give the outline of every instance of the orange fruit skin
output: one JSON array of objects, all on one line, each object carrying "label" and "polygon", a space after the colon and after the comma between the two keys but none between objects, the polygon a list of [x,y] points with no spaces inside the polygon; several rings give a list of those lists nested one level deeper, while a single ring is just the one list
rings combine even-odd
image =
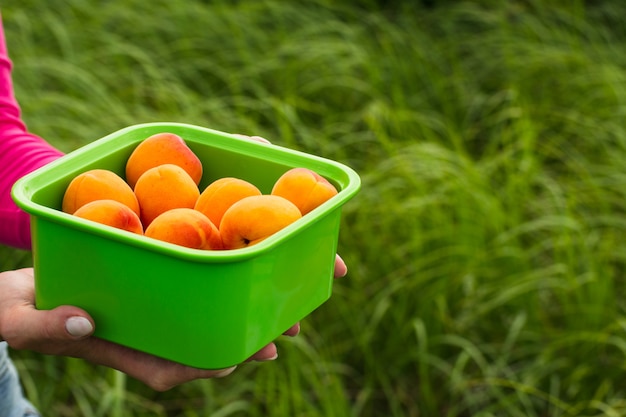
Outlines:
[{"label": "orange fruit skin", "polygon": [[193,179],[183,169],[176,165],[172,164],[165,164],[147,170],[139,179],[135,186],[134,192],[139,203],[141,215],[140,216],[144,228],[147,228],[155,218],[166,211],[176,208],[193,208],[199,196],[199,190]]},{"label": "orange fruit skin", "polygon": [[282,197],[270,195],[248,196],[233,204],[223,215],[219,228],[225,249],[236,249],[254,245],[262,241],[273,234],[296,221],[302,217],[300,211],[294,204]]},{"label": "orange fruit skin", "polygon": [[126,205],[114,200],[95,200],[82,206],[73,213],[74,216],[89,220],[130,232],[143,235],[143,228],[139,216]]},{"label": "orange fruit skin", "polygon": [[223,245],[219,230],[205,215],[196,210],[187,208],[175,208],[167,211],[155,218],[145,231],[146,236],[152,238],[190,248],[206,250],[219,250],[223,249]]},{"label": "orange fruit skin", "polygon": [[173,164],[178,166],[185,170],[198,186],[203,175],[203,167],[201,162],[197,155],[193,152],[181,137],[172,133],[158,133],[147,138],[138,144],[129,157],[126,163],[125,172],[126,180],[129,185],[134,188],[139,178],[149,169],[165,164]]},{"label": "orange fruit skin", "polygon": [[322,204],[334,196],[338,194],[337,189],[326,179],[312,170],[305,168],[292,168],[279,177],[272,189],[271,194],[282,197],[287,199],[297,206],[303,216]]},{"label": "orange fruit skin", "polygon": [[106,199],[118,201],[126,205],[138,215],[140,215],[140,209],[138,201],[130,186],[119,176],[115,173],[111,171],[103,169],[94,169],[82,173],[74,177],[66,189],[62,202],[62,211],[72,214],[83,205],[93,201]]},{"label": "orange fruit skin", "polygon": [[207,216],[216,225],[220,224],[223,215],[228,208],[236,202],[248,196],[261,195],[261,191],[254,185],[242,179],[230,177],[222,177],[210,183],[200,195],[194,208]]}]

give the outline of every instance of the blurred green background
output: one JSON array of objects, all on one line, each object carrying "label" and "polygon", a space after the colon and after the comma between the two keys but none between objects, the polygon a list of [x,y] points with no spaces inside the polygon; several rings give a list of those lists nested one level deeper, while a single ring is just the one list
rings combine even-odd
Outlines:
[{"label": "blurred green background", "polygon": [[[12,350],[29,396],[48,416],[364,416],[626,416],[626,309],[624,291],[626,212],[626,24],[626,3],[618,0],[355,1],[165,1],[5,0],[1,6],[18,95],[29,128],[63,150],[70,151],[127,125],[153,121],[179,121],[231,132],[264,136],[272,142],[344,162],[362,175],[362,192],[344,208],[339,250],[351,269],[347,277],[335,282],[333,297],[303,322],[299,337],[278,339],[279,359],[271,363],[246,363],[227,379],[192,382],[160,394],[119,373],[76,360]],[[30,264],[30,254],[4,248],[0,253],[2,270]]]}]

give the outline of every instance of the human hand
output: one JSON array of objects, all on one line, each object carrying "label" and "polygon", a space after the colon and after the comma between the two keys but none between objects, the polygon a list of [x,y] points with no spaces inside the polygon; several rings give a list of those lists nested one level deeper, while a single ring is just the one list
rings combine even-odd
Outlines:
[{"label": "human hand", "polygon": [[[94,321],[86,311],[74,306],[60,306],[51,310],[37,310],[35,306],[34,276],[32,267],[24,269],[0,273],[0,341],[5,340],[13,349],[34,351],[44,354],[81,358],[93,363],[119,370],[143,382],[154,390],[163,391],[193,380],[228,376],[236,367],[219,370],[206,370],[190,367],[145,353],[92,336],[95,326]],[[277,349],[275,343],[270,343],[252,356],[248,361],[267,361],[277,358]],[[343,276],[348,271],[341,257],[337,256],[335,264],[335,277]],[[295,337],[299,332],[300,326],[298,322],[283,334]]]},{"label": "human hand", "polygon": [[[34,293],[34,279],[32,267],[19,270],[0,273],[0,337],[8,343],[12,348],[20,350],[30,350],[44,354],[81,358],[98,365],[102,365],[119,370],[143,382],[157,391],[163,391],[185,382],[201,378],[223,377],[231,373],[235,367],[219,370],[202,370],[189,367],[144,353],[91,336],[95,328],[94,322],[87,312],[75,306],[61,306],[51,310],[37,310],[35,306]],[[262,354],[255,359],[267,359],[266,355]]]},{"label": "human hand", "polygon": [[[20,350],[30,350],[44,354],[66,356],[85,359],[95,364],[117,369],[143,382],[157,391],[163,391],[188,381],[204,378],[222,377],[231,373],[236,367],[219,370],[203,370],[186,366],[91,336],[96,326],[87,312],[75,306],[60,306],[51,310],[37,310],[35,306],[33,268],[0,273],[0,340],[5,340],[12,348]],[[255,354],[249,360],[261,361],[274,359],[276,355],[276,348],[273,344],[265,347]],[[296,335],[299,329],[296,325],[284,333],[288,335]]]}]

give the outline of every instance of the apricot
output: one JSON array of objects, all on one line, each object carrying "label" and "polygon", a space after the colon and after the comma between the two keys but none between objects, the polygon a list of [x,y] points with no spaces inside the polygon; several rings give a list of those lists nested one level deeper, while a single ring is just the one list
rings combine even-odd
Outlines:
[{"label": "apricot", "polygon": [[62,211],[71,214],[84,205],[90,202],[98,200],[109,199],[114,200],[126,205],[138,215],[140,215],[140,209],[138,201],[130,186],[118,175],[111,171],[103,169],[94,169],[82,173],[73,178],[65,191],[62,202]]},{"label": "apricot", "polygon": [[242,179],[230,177],[222,177],[210,183],[200,195],[194,208],[204,214],[216,225],[220,224],[223,214],[231,205],[245,197],[262,194],[260,190],[254,185],[249,182]]},{"label": "apricot", "polygon": [[222,239],[216,226],[205,215],[198,211],[188,208],[175,208],[167,211],[155,218],[145,231],[145,236],[167,242],[190,248],[208,250],[216,250],[223,249]]},{"label": "apricot", "polygon": [[96,200],[83,205],[74,212],[75,216],[96,222],[116,228],[138,234],[143,234],[143,228],[139,217],[134,211],[124,204],[114,200]]},{"label": "apricot", "polygon": [[338,194],[337,189],[326,179],[312,170],[299,167],[290,169],[277,179],[270,194],[283,197],[295,204],[300,210],[303,216],[334,196]]},{"label": "apricot", "polygon": [[198,187],[194,181],[185,170],[178,166],[173,164],[166,164],[148,169],[137,181],[134,191],[140,206],[140,217],[144,228],[147,228],[154,219],[159,215],[171,209],[178,208],[193,208],[199,196],[199,191]]},{"label": "apricot", "polygon": [[246,197],[236,202],[225,211],[219,227],[225,249],[235,249],[255,245],[302,217],[299,208],[283,197],[270,195],[259,195]]},{"label": "apricot", "polygon": [[195,153],[191,150],[183,139],[178,135],[171,133],[159,133],[151,136],[139,143],[128,158],[125,171],[127,183],[133,188],[140,177],[144,173],[149,169],[164,164],[173,164],[178,166],[185,170],[194,181],[197,186],[200,182],[203,171],[202,163]]}]

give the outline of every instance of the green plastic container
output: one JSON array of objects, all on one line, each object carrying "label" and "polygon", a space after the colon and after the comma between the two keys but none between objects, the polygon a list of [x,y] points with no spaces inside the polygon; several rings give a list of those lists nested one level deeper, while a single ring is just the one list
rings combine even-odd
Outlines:
[{"label": "green plastic container", "polygon": [[[98,337],[187,365],[208,369],[217,369],[239,364],[312,312],[330,298],[342,207],[360,189],[360,178],[351,168],[337,162],[274,145],[263,144],[206,128],[176,123],[150,123],[128,127],[87,145],[28,175],[17,182],[13,189],[13,199],[31,218],[37,309],[51,309],[60,305],[74,305],[85,309],[94,318]],[[204,173],[200,190],[217,178],[229,176],[242,178],[255,184],[263,193],[269,193],[275,180],[288,169],[299,166],[313,169],[333,183],[340,190],[336,196],[291,225],[252,247],[226,251],[204,251],[185,248],[87,221],[60,211],[63,194],[70,181],[81,172],[96,168],[109,169],[123,176],[126,161],[133,150],[143,139],[160,132],[170,132],[180,135],[203,162]]]}]

